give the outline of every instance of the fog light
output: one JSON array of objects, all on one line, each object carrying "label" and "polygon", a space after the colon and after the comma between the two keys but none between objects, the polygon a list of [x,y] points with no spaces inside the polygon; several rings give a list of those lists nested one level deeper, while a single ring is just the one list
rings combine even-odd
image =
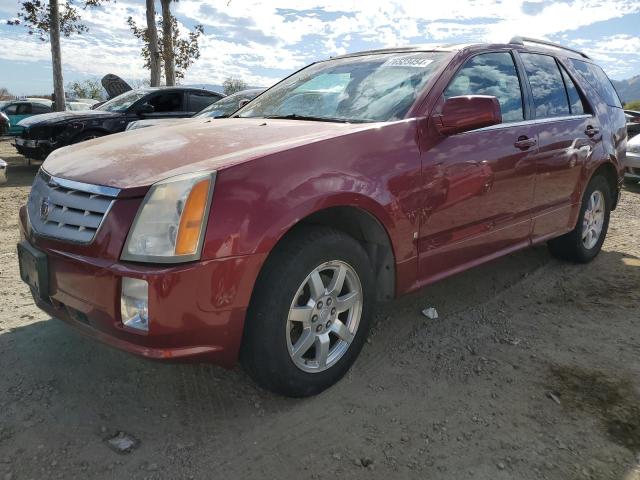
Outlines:
[{"label": "fog light", "polygon": [[122,277],[121,308],[121,319],[123,324],[128,327],[144,331],[148,331],[148,284],[146,280]]}]

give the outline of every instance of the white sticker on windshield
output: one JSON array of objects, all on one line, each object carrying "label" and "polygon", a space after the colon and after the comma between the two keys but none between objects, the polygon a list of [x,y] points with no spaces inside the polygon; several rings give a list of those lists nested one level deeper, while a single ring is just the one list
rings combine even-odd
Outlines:
[{"label": "white sticker on windshield", "polygon": [[413,55],[396,56],[388,60],[381,65],[381,67],[403,67],[422,68],[426,67],[433,62],[433,60],[423,55],[419,55],[411,54]]}]

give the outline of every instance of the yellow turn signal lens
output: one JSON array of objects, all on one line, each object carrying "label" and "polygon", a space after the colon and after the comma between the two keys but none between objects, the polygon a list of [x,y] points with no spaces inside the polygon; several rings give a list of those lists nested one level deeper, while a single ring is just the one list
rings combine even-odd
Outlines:
[{"label": "yellow turn signal lens", "polygon": [[209,177],[198,182],[193,186],[185,204],[181,217],[176,240],[175,255],[192,255],[196,253],[203,224],[203,217],[207,209],[207,204],[211,180]]}]

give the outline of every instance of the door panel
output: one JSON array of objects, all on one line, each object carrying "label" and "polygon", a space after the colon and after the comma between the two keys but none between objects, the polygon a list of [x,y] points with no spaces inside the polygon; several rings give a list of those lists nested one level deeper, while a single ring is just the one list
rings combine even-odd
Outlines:
[{"label": "door panel", "polygon": [[530,86],[536,121],[536,133],[539,142],[536,163],[537,167],[534,200],[534,223],[532,235],[534,241],[566,232],[572,229],[576,211],[580,200],[580,179],[582,171],[596,144],[601,138],[595,118],[588,113],[589,107],[583,101],[574,81],[553,56],[528,52],[519,54]]},{"label": "door panel", "polygon": [[418,244],[419,262],[419,282],[424,284],[522,245],[529,241],[535,171],[536,133],[527,119],[521,79],[511,53],[506,50],[477,54],[467,59],[443,91],[443,98],[431,114],[439,115],[445,98],[463,95],[488,95],[496,97],[500,105],[503,124],[459,134],[443,137],[432,128],[434,143],[428,145],[423,155],[423,173],[425,197]]},{"label": "door panel", "polygon": [[423,168],[426,181],[426,200],[418,247],[419,251],[419,275],[423,281],[440,276],[448,271],[527,242],[531,228],[530,210],[533,197],[536,147],[521,149],[514,146],[520,137],[535,138],[535,130],[528,124],[509,124],[447,137],[427,152]]},{"label": "door panel", "polygon": [[599,135],[591,138],[586,135],[587,128],[594,124],[595,119],[589,115],[575,117],[540,123],[536,125],[539,142],[539,151],[536,159],[537,173],[534,200],[534,221],[533,234],[534,240],[573,229],[573,210],[578,208],[581,194],[580,187],[581,174],[600,138]]}]

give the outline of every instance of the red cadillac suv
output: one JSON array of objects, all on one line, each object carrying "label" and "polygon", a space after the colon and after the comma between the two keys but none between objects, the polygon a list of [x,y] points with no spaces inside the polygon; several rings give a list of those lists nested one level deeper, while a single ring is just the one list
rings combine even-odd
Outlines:
[{"label": "red cadillac suv", "polygon": [[517,37],[507,44],[462,45],[439,48],[417,46],[355,53],[314,63],[276,84],[226,120],[194,119],[176,125],[132,131],[64,148],[51,153],[36,178],[27,204],[20,211],[21,239],[18,248],[22,279],[30,285],[35,301],[44,311],[113,346],[154,359],[204,359],[230,368],[239,360],[255,380],[268,389],[288,396],[307,396],[320,392],[343,377],[363,346],[375,302],[394,298],[463,270],[533,244],[547,242],[553,255],[583,263],[596,257],[607,234],[609,215],[620,195],[626,139],[625,118],[618,96],[603,71],[582,53],[548,43]]}]

